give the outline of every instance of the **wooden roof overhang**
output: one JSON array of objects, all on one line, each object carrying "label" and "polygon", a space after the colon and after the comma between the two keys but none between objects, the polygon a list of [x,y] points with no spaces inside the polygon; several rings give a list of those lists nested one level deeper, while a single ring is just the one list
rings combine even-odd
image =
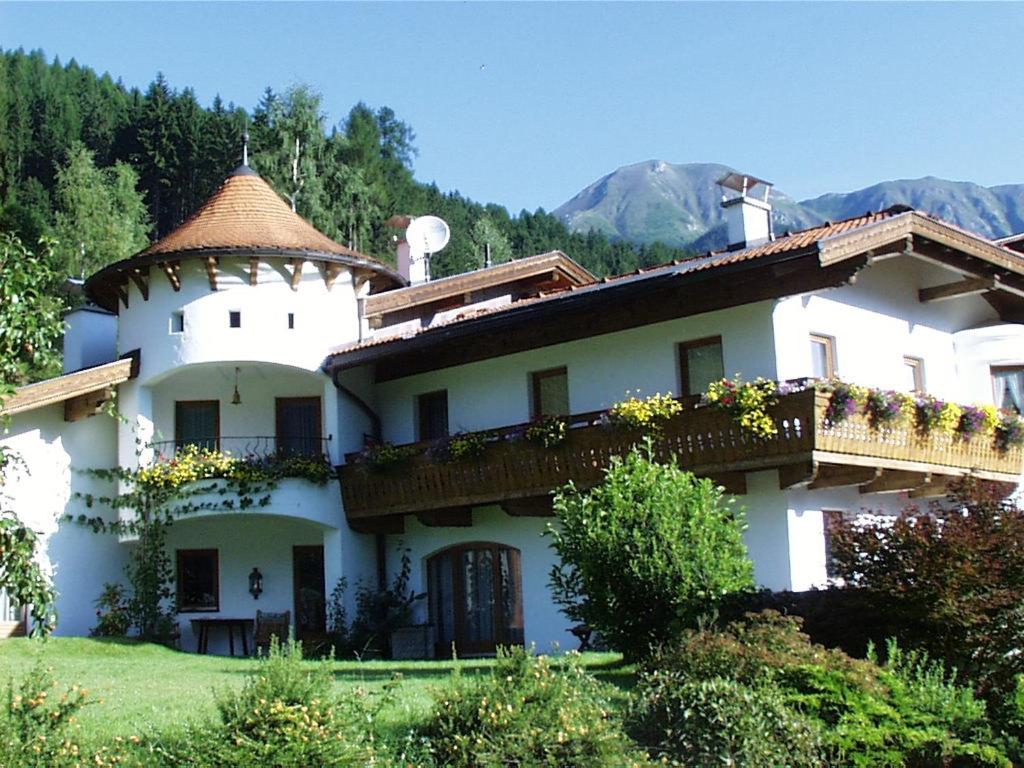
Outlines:
[{"label": "wooden roof overhang", "polygon": [[9,416],[64,402],[65,421],[75,421],[99,412],[103,405],[111,400],[116,386],[138,376],[140,365],[140,355],[137,350],[113,362],[96,366],[17,388],[15,394],[3,401],[0,415]]},{"label": "wooden roof overhang", "polygon": [[411,312],[426,313],[471,303],[475,300],[474,294],[508,289],[512,293],[532,292],[537,293],[596,283],[594,275],[559,250],[466,273],[372,295],[365,300],[363,311],[364,317],[372,321],[388,316],[405,315]]},{"label": "wooden roof overhang", "polygon": [[[373,340],[331,354],[324,366],[329,373],[372,363],[378,382],[725,308],[850,284],[861,269],[876,261],[902,255],[920,258],[957,273],[960,279],[937,288],[954,296],[980,292],[1006,322],[1024,322],[1024,259],[1005,248],[911,210],[832,233],[831,225],[820,228],[824,236],[813,239],[795,236],[787,244],[781,240],[744,251],[715,254],[517,304],[505,309],[426,329],[414,335]],[[936,300],[922,288],[920,300]],[[984,278],[985,286],[963,281]]]},{"label": "wooden roof overhang", "polygon": [[525,301],[506,310],[434,328],[417,335],[336,353],[327,361],[327,370],[338,370],[374,363],[377,381],[385,381],[419,373],[537,348],[817,288],[845,284],[861,266],[851,260],[826,269],[817,269],[817,253],[808,249],[762,260],[689,273],[673,271],[643,274],[585,287],[536,301]]},{"label": "wooden roof overhang", "polygon": [[145,253],[107,266],[86,280],[84,288],[87,296],[97,305],[117,314],[121,305],[128,306],[128,282],[136,285],[143,298],[147,301],[151,275],[154,268],[167,280],[176,292],[181,288],[181,263],[189,260],[202,262],[206,270],[211,290],[216,290],[219,271],[219,260],[223,258],[247,259],[250,285],[257,285],[259,262],[279,260],[291,269],[292,289],[297,289],[303,263],[310,262],[317,264],[328,290],[345,267],[354,271],[357,281],[370,281],[371,292],[406,283],[404,279],[391,269],[372,258],[304,249],[238,247],[198,249],[172,253]]}]

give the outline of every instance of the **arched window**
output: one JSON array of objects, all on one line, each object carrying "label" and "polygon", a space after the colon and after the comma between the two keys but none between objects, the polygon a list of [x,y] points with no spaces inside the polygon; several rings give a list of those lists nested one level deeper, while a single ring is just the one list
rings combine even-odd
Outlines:
[{"label": "arched window", "polygon": [[478,542],[454,546],[436,554],[428,560],[428,589],[431,618],[436,631],[436,652],[439,657],[450,655],[453,641],[459,655],[487,654],[495,652],[497,646],[520,644],[524,641],[522,609],[520,554],[517,549],[494,543]]}]

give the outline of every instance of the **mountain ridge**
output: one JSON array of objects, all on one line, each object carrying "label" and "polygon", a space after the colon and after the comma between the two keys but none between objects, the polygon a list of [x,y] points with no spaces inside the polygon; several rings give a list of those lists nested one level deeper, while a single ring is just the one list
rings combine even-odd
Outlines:
[{"label": "mountain ridge", "polygon": [[[714,182],[735,168],[721,163],[694,163],[674,164],[661,160],[649,160],[620,167],[596,180],[553,211],[573,231],[585,232],[592,229],[616,239],[642,244],[658,242],[701,252],[727,246],[723,211],[719,205],[720,191]],[[994,239],[1024,230],[1024,184],[1005,184],[987,187],[968,181],[953,181],[933,176],[883,181],[851,192],[831,192],[799,202],[775,187],[771,193],[775,231],[780,233],[808,228],[830,220],[841,220],[903,203],[980,235]]]}]

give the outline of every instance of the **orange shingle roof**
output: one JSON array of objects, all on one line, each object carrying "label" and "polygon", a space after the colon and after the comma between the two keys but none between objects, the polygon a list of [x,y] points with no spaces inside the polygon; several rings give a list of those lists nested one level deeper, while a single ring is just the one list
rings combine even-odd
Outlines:
[{"label": "orange shingle roof", "polygon": [[243,166],[226,179],[218,191],[180,226],[139,254],[145,256],[200,250],[245,249],[249,248],[320,252],[365,259],[369,258],[330,239],[297,214],[258,174]]},{"label": "orange shingle roof", "polygon": [[892,234],[881,232],[883,239],[909,233],[921,228],[928,237],[950,236],[952,245],[969,250],[980,249],[979,254],[985,259],[1011,268],[1024,275],[1024,261],[1018,254],[997,246],[981,237],[902,205],[836,222],[828,222],[805,230],[783,234],[773,241],[757,246],[731,251],[710,252],[701,256],[636,270],[630,273],[604,278],[596,284],[574,286],[548,294],[500,306],[467,311],[445,321],[397,334],[376,336],[358,343],[331,349],[330,357],[339,357],[374,347],[383,347],[486,317],[512,313],[525,307],[564,300],[574,295],[609,289],[626,282],[645,280],[667,274],[684,275],[791,252],[816,251],[824,257],[823,251],[833,245],[855,252],[871,247],[870,243],[850,243],[851,240],[883,228],[901,227]]}]

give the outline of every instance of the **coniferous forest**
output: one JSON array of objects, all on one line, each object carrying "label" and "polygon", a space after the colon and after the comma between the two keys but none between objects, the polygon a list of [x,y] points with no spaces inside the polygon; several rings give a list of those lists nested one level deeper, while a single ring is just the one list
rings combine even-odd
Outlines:
[{"label": "coniferous forest", "polygon": [[250,164],[303,216],[334,239],[393,264],[392,230],[385,223],[393,214],[439,215],[452,226],[450,246],[435,256],[432,271],[438,277],[482,267],[487,245],[494,263],[560,248],[598,275],[617,274],[686,255],[661,244],[638,246],[593,233],[570,233],[562,221],[540,209],[512,215],[501,205],[479,203],[414,179],[415,132],[389,108],[357,103],[337,125],[328,125],[319,96],[310,86],[295,86],[280,94],[267,87],[252,110],[215,98],[210,106],[200,104],[191,88],[171,85],[159,74],[143,93],[75,62],[48,61],[42,51],[0,51],[0,230],[13,232],[28,244],[44,236],[54,237],[61,264],[71,276],[85,276],[102,266],[130,255],[177,226],[206,199],[241,160],[242,134],[250,133]]}]

